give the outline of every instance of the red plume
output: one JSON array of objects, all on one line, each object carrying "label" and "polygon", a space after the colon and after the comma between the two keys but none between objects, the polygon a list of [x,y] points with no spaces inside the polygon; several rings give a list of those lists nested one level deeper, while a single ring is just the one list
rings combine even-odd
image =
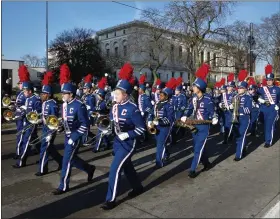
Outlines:
[{"label": "red plume", "polygon": [[256,83],[254,79],[255,78],[250,77],[248,83],[249,87],[251,85],[256,85]]},{"label": "red plume", "polygon": [[84,81],[86,83],[92,83],[92,78],[93,78],[92,74],[89,74],[85,76]]},{"label": "red plume", "polygon": [[70,74],[71,74],[68,66],[66,65],[68,64],[63,64],[62,66],[61,64],[60,71],[60,85],[62,85],[62,84],[70,82]]},{"label": "red plume", "polygon": [[272,73],[272,69],[273,71],[272,66],[273,65],[268,64],[267,66],[266,64],[265,70],[265,74],[269,74]]},{"label": "red plume", "polygon": [[276,81],[274,82],[275,86],[279,86],[278,87],[280,86],[280,82],[278,81]]},{"label": "red plume", "polygon": [[177,80],[177,86],[181,85],[183,81],[183,78],[181,77],[179,77],[175,80]]},{"label": "red plume", "polygon": [[160,85],[161,84],[161,80],[158,78],[156,81],[156,85]]},{"label": "red plume", "polygon": [[140,77],[139,82],[139,84],[144,84],[146,80],[146,75],[142,74]]},{"label": "red plume", "polygon": [[176,88],[177,84],[177,80],[176,79],[172,77],[173,78],[169,78],[171,79],[166,83],[166,87],[174,90]]},{"label": "red plume", "polygon": [[261,85],[262,83],[262,86],[267,86],[267,82],[265,78],[263,78],[262,81]]},{"label": "red plume", "polygon": [[30,75],[26,66],[25,65],[21,65],[18,70],[18,75],[21,83],[22,82],[26,82],[30,81]]},{"label": "red plume", "polygon": [[107,82],[107,78],[106,77],[102,77],[100,81],[98,83],[98,88],[103,89],[104,90],[106,86]]},{"label": "red plume", "polygon": [[203,64],[197,71],[195,74],[197,78],[201,78],[202,80],[206,81],[207,74],[208,74],[210,70],[210,66],[206,64]]},{"label": "red plume", "polygon": [[42,85],[51,85],[52,81],[53,83],[54,76],[53,78],[53,73],[50,71],[48,72],[44,75],[44,77],[42,81]]},{"label": "red plume", "polygon": [[135,77],[132,76],[129,80],[129,83],[132,85],[130,86],[134,86],[136,81]]},{"label": "red plume", "polygon": [[118,73],[119,79],[124,80],[128,80],[128,82],[131,78],[133,74],[133,68],[130,63],[125,63],[121,69],[120,70],[119,75]]},{"label": "red plume", "polygon": [[220,82],[220,86],[225,85],[226,80],[224,79],[226,78],[222,78]]},{"label": "red plume", "polygon": [[242,71],[241,69],[238,75],[238,78],[239,82],[244,81],[246,78],[248,74],[248,72],[247,71],[243,69]]},{"label": "red plume", "polygon": [[235,78],[234,73],[230,73],[227,78],[227,82],[235,81],[234,80],[234,76]]}]

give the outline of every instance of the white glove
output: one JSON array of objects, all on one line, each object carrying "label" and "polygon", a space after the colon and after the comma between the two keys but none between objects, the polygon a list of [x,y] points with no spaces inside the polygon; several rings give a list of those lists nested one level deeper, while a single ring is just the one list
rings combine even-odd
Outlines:
[{"label": "white glove", "polygon": [[27,107],[24,105],[20,107],[20,109],[25,110],[27,110]]},{"label": "white glove", "polygon": [[279,109],[278,105],[275,105],[275,110],[278,111]]},{"label": "white glove", "polygon": [[181,121],[184,122],[185,122],[187,118],[188,117],[184,116],[182,118],[181,116]]},{"label": "white glove", "polygon": [[51,135],[49,135],[45,138],[46,142],[50,142],[51,138]]},{"label": "white glove", "polygon": [[263,103],[264,105],[265,101],[265,100],[261,98],[258,98],[258,102]]},{"label": "white glove", "polygon": [[219,107],[222,109],[223,108],[223,104],[221,103],[219,103]]},{"label": "white glove", "polygon": [[233,109],[233,104],[230,104],[229,107],[229,109]]},{"label": "white glove", "polygon": [[92,108],[90,106],[86,105],[87,110],[90,110]]},{"label": "white glove", "polygon": [[151,103],[153,105],[156,103],[152,100]]},{"label": "white glove", "polygon": [[141,112],[141,116],[144,116],[144,112]]},{"label": "white glove", "polygon": [[71,138],[68,140],[68,144],[71,145],[74,143],[72,139]]},{"label": "white glove", "polygon": [[215,125],[218,123],[218,119],[217,118],[213,118],[212,120],[212,124]]},{"label": "white glove", "polygon": [[153,121],[153,123],[156,127],[159,123],[158,121]]},{"label": "white glove", "polygon": [[148,127],[150,127],[151,129],[152,125],[152,121],[148,121]]},{"label": "white glove", "polygon": [[121,138],[119,139],[123,141],[124,140],[128,138],[129,138],[128,132],[127,134],[126,132],[124,133],[118,134],[118,137]]}]

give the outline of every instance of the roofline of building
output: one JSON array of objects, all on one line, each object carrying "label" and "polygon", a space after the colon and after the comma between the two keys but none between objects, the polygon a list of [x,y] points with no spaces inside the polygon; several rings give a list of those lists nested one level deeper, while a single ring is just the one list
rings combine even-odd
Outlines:
[{"label": "roofline of building", "polygon": [[5,59],[0,60],[3,61],[11,61],[24,62],[23,60],[19,60]]}]

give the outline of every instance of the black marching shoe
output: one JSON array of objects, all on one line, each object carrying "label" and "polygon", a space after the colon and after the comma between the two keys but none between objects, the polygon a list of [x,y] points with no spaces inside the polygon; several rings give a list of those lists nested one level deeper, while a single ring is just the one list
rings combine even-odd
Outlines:
[{"label": "black marching shoe", "polygon": [[99,151],[97,149],[93,149],[92,153],[93,152],[94,153],[98,153]]},{"label": "black marching shoe", "polygon": [[236,157],[232,160],[237,161],[239,161],[243,159],[241,158],[236,158]]},{"label": "black marching shoe", "polygon": [[205,164],[204,165],[204,166],[202,170],[201,169],[202,172],[210,170],[213,166],[213,164],[209,162]]},{"label": "black marching shoe", "polygon": [[12,164],[12,167],[18,169],[18,168],[22,168],[22,167],[26,166],[26,164],[22,164],[20,167],[18,164],[14,164],[13,166]]},{"label": "black marching shoe", "polygon": [[90,165],[88,175],[87,181],[89,182],[92,181],[93,177],[96,167],[94,165]]},{"label": "black marching shoe", "polygon": [[70,189],[66,189],[65,191],[59,189],[55,189],[57,190],[53,191],[53,195],[60,195],[65,193]]},{"label": "black marching shoe", "polygon": [[268,148],[272,146],[271,145],[266,143],[264,146],[264,148]]},{"label": "black marching shoe", "polygon": [[143,186],[139,188],[134,190],[134,189],[128,193],[128,197],[133,198],[143,193],[144,191],[144,187]]},{"label": "black marching shoe", "polygon": [[115,201],[111,202],[106,202],[100,207],[104,210],[110,210],[116,207],[117,206]]},{"label": "black marching shoe", "polygon": [[188,175],[190,178],[194,178],[198,176],[199,174],[198,173],[194,171],[190,171]]},{"label": "black marching shoe", "polygon": [[35,173],[35,176],[42,176],[47,174],[49,172],[47,171],[43,172],[44,173],[39,172]]}]

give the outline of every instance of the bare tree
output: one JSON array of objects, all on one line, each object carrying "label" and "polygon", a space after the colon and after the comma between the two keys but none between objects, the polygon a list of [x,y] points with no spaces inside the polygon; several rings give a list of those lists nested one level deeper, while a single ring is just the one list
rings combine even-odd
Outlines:
[{"label": "bare tree", "polygon": [[258,37],[260,44],[261,48],[260,49],[260,57],[261,59],[266,61],[269,63],[273,64],[274,70],[276,73],[277,71],[280,75],[280,14],[278,13],[277,13],[262,19],[262,23],[258,26],[260,31]]},{"label": "bare tree", "polygon": [[43,62],[42,58],[39,57],[35,55],[29,54],[27,54],[22,57],[21,58],[25,63],[27,65],[31,67],[39,67],[43,66]]},{"label": "bare tree", "polygon": [[131,57],[135,55],[140,56],[144,64],[140,67],[139,72],[144,68],[148,68],[151,72],[155,83],[155,82],[158,77],[157,72],[165,63],[170,56],[170,52],[172,43],[172,37],[168,29],[170,28],[170,24],[165,18],[160,15],[159,9],[149,8],[142,12],[142,21],[139,25],[139,27],[135,28],[133,32],[129,37],[129,41],[131,46],[129,48],[129,53]]},{"label": "bare tree", "polygon": [[[201,64],[200,53],[202,51],[208,46],[207,40],[213,40],[216,36],[225,34],[225,31],[223,27],[223,20],[227,15],[231,13],[231,7],[235,4],[234,2],[212,1],[176,1],[170,3],[167,5],[165,14],[167,19],[172,23],[172,30],[176,32],[181,33],[180,41],[182,41],[185,48],[185,52],[181,60],[185,67],[190,72],[192,77],[193,77],[196,70]],[[211,60],[208,60],[209,63]]]}]

